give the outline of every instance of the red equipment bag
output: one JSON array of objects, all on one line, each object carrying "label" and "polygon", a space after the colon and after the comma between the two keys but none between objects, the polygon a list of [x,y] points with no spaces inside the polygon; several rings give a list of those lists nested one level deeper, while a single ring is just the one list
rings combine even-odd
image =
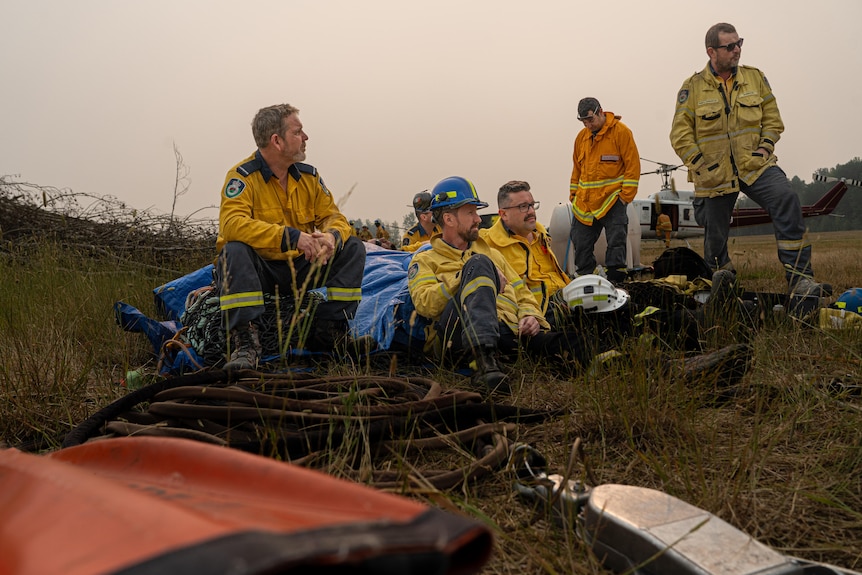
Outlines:
[{"label": "red equipment bag", "polygon": [[178,438],[131,437],[96,441],[39,456],[11,449],[0,451],[0,575],[14,575],[55,573],[68,575],[178,573],[253,575],[323,569],[325,573],[476,573],[488,559],[494,542],[490,530],[479,522],[391,494],[286,463],[226,448]]}]

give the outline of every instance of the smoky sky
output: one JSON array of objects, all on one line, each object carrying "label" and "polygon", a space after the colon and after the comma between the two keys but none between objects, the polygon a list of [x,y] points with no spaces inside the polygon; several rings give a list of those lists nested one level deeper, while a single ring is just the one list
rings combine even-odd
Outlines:
[{"label": "smoky sky", "polygon": [[[179,151],[189,174],[188,192],[177,199],[176,212],[214,217],[227,170],[255,151],[249,123],[259,107],[286,102],[298,107],[309,137],[307,162],[316,166],[347,216],[400,222],[414,194],[453,174],[470,178],[493,210],[498,187],[510,179],[527,180],[542,205],[538,218],[547,224],[554,204],[567,201],[573,139],[580,128],[576,107],[579,98],[593,96],[632,128],[646,172],[659,167],[651,162],[679,163],[667,139],[681,81],[705,66],[704,33],[716,21],[732,22],[745,40],[741,63],[763,69],[775,93],[787,129],[775,149],[784,172],[810,182],[812,171],[862,157],[862,120],[857,27],[862,18],[862,3],[855,0],[824,0],[815,5],[800,0],[706,3],[668,0],[599,2],[486,0],[249,1],[165,0],[131,3],[104,0],[6,0],[0,10],[5,29],[0,44],[4,88],[0,137],[0,174],[86,194],[114,196],[139,209],[171,210]],[[657,190],[661,182],[656,174],[641,177],[639,198]],[[675,172],[677,187],[686,189],[685,172]]]}]

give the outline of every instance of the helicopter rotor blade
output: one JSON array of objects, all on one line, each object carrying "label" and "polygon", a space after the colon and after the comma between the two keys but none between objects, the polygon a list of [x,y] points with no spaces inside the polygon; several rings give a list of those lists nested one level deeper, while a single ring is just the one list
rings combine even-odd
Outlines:
[{"label": "helicopter rotor blade", "polygon": [[859,180],[847,178],[839,178],[827,176],[820,175],[815,173],[813,176],[813,180],[818,182],[829,183],[841,181],[849,185],[858,187],[862,187],[862,180]]}]

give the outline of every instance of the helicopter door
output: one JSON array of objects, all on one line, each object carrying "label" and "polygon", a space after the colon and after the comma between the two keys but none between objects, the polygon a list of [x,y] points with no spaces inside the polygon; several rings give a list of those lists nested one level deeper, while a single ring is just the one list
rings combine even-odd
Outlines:
[{"label": "helicopter door", "polygon": [[679,228],[679,205],[671,205],[666,212],[669,216],[671,221],[673,231],[677,231]]}]

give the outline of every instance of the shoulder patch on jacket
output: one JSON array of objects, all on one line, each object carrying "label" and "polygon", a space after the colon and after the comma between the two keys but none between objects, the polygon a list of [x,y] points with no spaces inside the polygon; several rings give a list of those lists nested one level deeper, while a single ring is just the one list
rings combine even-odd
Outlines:
[{"label": "shoulder patch on jacket", "polygon": [[417,263],[414,263],[409,267],[407,276],[408,280],[413,280],[411,279],[415,278],[418,273],[419,267]]},{"label": "shoulder patch on jacket", "polygon": [[689,91],[687,89],[683,89],[679,91],[678,96],[678,103],[681,104],[685,103],[687,100],[689,95]]},{"label": "shoulder patch on jacket", "polygon": [[227,183],[224,190],[224,195],[228,198],[232,199],[240,195],[244,190],[246,186],[245,182],[237,178],[231,178]]},{"label": "shoulder patch on jacket", "polygon": [[256,158],[255,158],[239,166],[236,170],[237,172],[246,177],[257,171],[261,170],[262,166],[260,161]]}]

